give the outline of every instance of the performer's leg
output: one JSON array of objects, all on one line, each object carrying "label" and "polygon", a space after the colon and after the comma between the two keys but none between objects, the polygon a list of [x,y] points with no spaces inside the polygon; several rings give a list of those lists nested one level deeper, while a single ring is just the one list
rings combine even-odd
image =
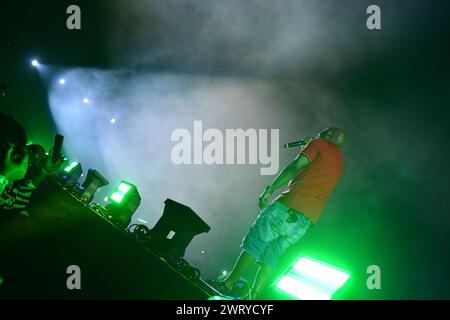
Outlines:
[{"label": "performer's leg", "polygon": [[250,268],[266,250],[273,240],[278,237],[277,226],[283,222],[277,217],[277,212],[280,208],[284,209],[278,202],[274,202],[266,208],[262,210],[243,240],[241,246],[242,251],[230,275],[223,281],[212,281],[211,285],[216,288],[220,292],[230,293],[225,291],[232,291],[233,286]]},{"label": "performer's leg", "polygon": [[274,273],[274,268],[268,265],[264,264],[259,268],[251,291],[252,299],[258,299],[258,298],[260,294],[270,283],[272,279],[272,277]]},{"label": "performer's leg", "polygon": [[241,247],[242,251],[231,273],[224,282],[224,283],[228,289],[232,288],[234,283],[238,281],[252,266],[271,243],[275,239],[279,236],[276,230],[277,220],[276,215],[281,205],[275,202],[263,210],[262,210],[258,217],[244,238]]},{"label": "performer's leg", "polygon": [[232,271],[229,275],[224,281],[225,286],[229,289],[231,290],[233,286],[233,284],[239,280],[243,274],[245,274],[250,268],[256,260],[256,258],[248,253],[244,250],[243,250],[240,255]]},{"label": "performer's leg", "polygon": [[283,231],[279,237],[271,242],[259,259],[261,266],[259,270],[252,289],[253,295],[257,297],[267,286],[271,284],[272,277],[274,274],[274,270],[280,258],[288,248],[297,242],[307,231],[312,224],[310,220],[303,215],[296,212],[286,207],[283,218],[284,221],[283,226]]}]

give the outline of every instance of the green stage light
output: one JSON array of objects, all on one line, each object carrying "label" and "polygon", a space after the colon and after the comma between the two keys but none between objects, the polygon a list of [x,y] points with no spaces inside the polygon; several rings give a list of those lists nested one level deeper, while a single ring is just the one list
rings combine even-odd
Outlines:
[{"label": "green stage light", "polygon": [[350,273],[343,271],[339,269],[303,256],[295,264],[278,282],[276,285],[277,288],[300,300],[330,300],[336,291],[344,285],[350,277]]},{"label": "green stage light", "polygon": [[306,275],[310,278],[314,278],[318,280],[323,283],[336,288],[340,288],[348,279],[350,275],[347,273],[326,265],[312,260],[304,257],[302,257],[294,266],[294,268],[298,273]]},{"label": "green stage light", "polygon": [[131,221],[132,216],[140,204],[141,198],[137,190],[136,186],[123,180],[119,184],[113,191],[108,198],[110,202],[106,207],[109,213],[108,218],[118,225],[124,228],[128,226]]},{"label": "green stage light", "polygon": [[307,284],[300,278],[296,278],[292,276],[286,275],[277,283],[277,287],[282,290],[295,297],[301,300],[329,300],[331,299],[330,295],[323,292]]},{"label": "green stage light", "polygon": [[56,173],[56,176],[59,181],[67,188],[76,188],[78,180],[82,175],[82,168],[80,163],[74,161],[64,167],[60,168]]},{"label": "green stage light", "polygon": [[110,199],[120,204],[127,193],[127,192],[131,190],[132,187],[133,186],[124,181],[122,181],[119,185],[113,192],[110,197]]},{"label": "green stage light", "polygon": [[75,167],[78,165],[78,162],[72,162],[72,163],[64,168],[64,171],[68,173]]},{"label": "green stage light", "polygon": [[212,296],[207,299],[208,300],[233,300],[231,299],[219,296]]}]

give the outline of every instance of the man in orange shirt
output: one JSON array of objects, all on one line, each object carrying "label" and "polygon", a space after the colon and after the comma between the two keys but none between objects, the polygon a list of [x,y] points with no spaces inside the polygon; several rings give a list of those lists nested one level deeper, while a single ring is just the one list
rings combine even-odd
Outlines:
[{"label": "man in orange shirt", "polygon": [[[243,251],[239,257],[233,270],[224,281],[211,283],[225,295],[232,295],[232,289],[235,282],[256,262],[260,265],[251,293],[253,300],[265,288],[281,255],[301,238],[312,225],[316,224],[321,215],[329,196],[336,185],[342,173],[343,167],[343,156],[340,150],[347,140],[344,131],[338,128],[329,128],[320,132],[315,139],[311,140],[297,157],[285,168],[281,172],[269,187],[268,185],[259,198],[259,205],[262,210],[254,223],[243,240],[241,247]],[[266,208],[266,204],[272,193],[287,183],[287,188]]]}]

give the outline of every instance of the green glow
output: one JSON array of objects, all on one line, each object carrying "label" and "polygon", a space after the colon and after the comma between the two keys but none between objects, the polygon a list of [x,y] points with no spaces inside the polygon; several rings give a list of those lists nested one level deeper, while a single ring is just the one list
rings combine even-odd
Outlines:
[{"label": "green glow", "polygon": [[226,297],[216,296],[212,296],[207,299],[209,300],[231,300],[233,299],[224,298]]},{"label": "green glow", "polygon": [[74,167],[78,165],[78,162],[72,162],[71,164],[67,166],[64,170],[66,172],[70,172]]},{"label": "green glow", "polygon": [[119,185],[113,192],[109,198],[114,201],[118,203],[120,203],[123,199],[128,191],[130,190],[132,186],[124,181],[121,181],[121,183]]},{"label": "green glow", "polygon": [[292,267],[299,273],[318,280],[324,283],[328,286],[336,288],[340,288],[348,279],[350,276],[349,274],[313,260],[303,257]]},{"label": "green glow", "polygon": [[350,274],[328,265],[302,256],[297,262],[278,282],[276,287],[298,299],[305,300],[330,300],[336,291],[343,286],[350,276]]},{"label": "green glow", "polygon": [[288,275],[286,275],[278,282],[276,286],[286,292],[292,295],[301,300],[329,300],[331,299],[330,295],[325,293],[302,282]]}]

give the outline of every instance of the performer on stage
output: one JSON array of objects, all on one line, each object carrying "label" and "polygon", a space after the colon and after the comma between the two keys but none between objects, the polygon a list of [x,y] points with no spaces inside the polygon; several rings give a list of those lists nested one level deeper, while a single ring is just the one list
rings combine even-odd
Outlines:
[{"label": "performer on stage", "polygon": [[[250,299],[256,299],[269,282],[280,257],[288,248],[296,243],[319,219],[330,195],[341,175],[343,168],[343,156],[341,150],[346,140],[344,130],[337,128],[329,128],[320,132],[316,138],[312,139],[295,159],[288,166],[284,168],[271,185],[267,186],[259,198],[259,206],[262,210],[243,240],[241,247],[242,251],[232,271],[224,281],[211,283],[217,290],[226,295],[232,296],[233,285],[248,271],[254,262],[260,265],[256,278],[250,293]],[[288,184],[285,190],[267,207],[265,206],[273,192],[286,184]]]}]

